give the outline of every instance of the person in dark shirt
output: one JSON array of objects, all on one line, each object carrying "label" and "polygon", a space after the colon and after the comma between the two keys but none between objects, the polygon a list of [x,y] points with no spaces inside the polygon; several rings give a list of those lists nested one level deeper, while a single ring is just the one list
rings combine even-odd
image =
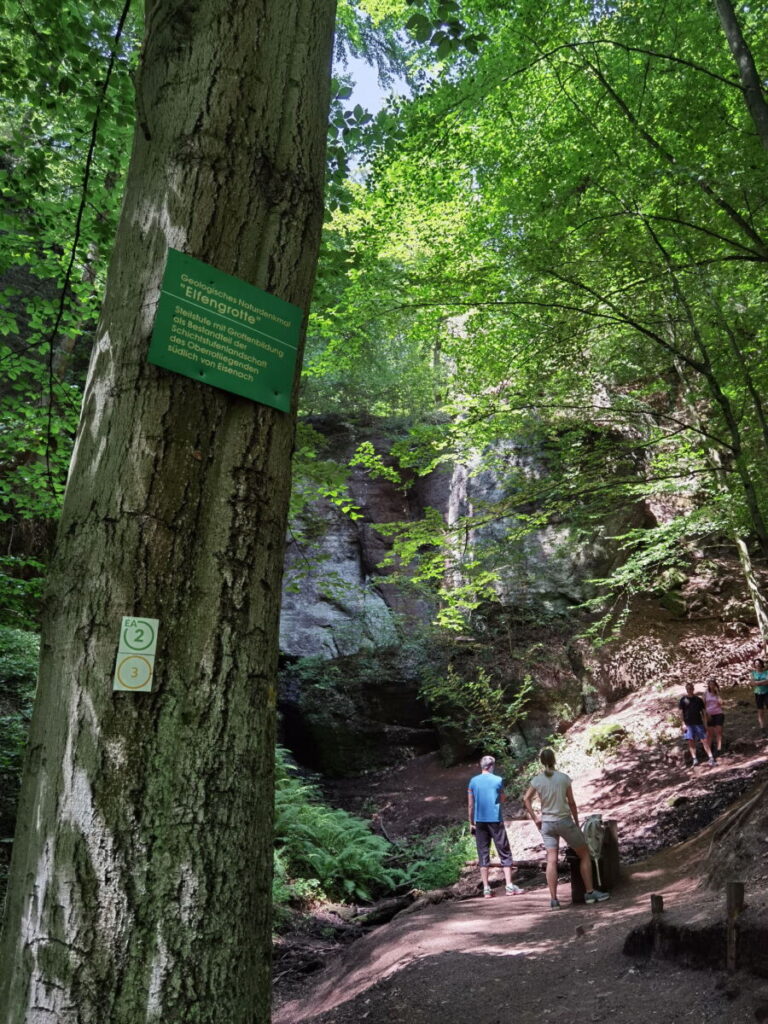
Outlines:
[{"label": "person in dark shirt", "polygon": [[706,728],[707,718],[705,703],[695,692],[693,683],[686,683],[686,695],[679,700],[679,707],[682,717],[682,728],[692,760],[691,768],[697,766],[696,743],[700,741],[708,757],[708,761],[711,766],[715,763],[708,737]]}]

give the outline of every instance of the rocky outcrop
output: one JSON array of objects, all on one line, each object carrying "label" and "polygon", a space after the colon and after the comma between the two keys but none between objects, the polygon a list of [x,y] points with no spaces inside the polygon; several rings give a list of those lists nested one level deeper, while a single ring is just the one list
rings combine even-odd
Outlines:
[{"label": "rocky outcrop", "polygon": [[[454,672],[469,681],[481,670],[513,697],[527,676],[535,683],[525,719],[508,739],[511,750],[521,758],[554,731],[565,731],[579,717],[642,688],[684,681],[695,663],[726,685],[743,678],[747,660],[758,650],[747,593],[736,562],[692,553],[689,565],[659,579],[655,592],[635,596],[619,636],[597,648],[578,638],[584,619],[568,613],[588,596],[592,577],[608,575],[622,555],[612,538],[646,523],[647,512],[641,504],[602,526],[586,541],[564,522],[516,537],[517,522],[511,515],[466,532],[463,553],[505,565],[497,589],[498,600],[478,609],[467,635],[437,643],[428,630],[435,610],[427,599],[392,581],[381,565],[389,550],[389,540],[375,529],[375,523],[417,521],[432,507],[454,525],[509,496],[510,481],[547,472],[545,467],[510,441],[493,452],[494,468],[462,464],[418,478],[403,476],[403,485],[354,469],[347,488],[362,517],[353,520],[328,500],[314,501],[303,510],[295,539],[289,544],[281,633],[284,666],[280,698],[284,739],[303,763],[325,773],[338,774],[393,762],[439,746],[449,761],[470,754],[463,730],[442,722],[435,731],[419,694],[424,672]],[[349,423],[320,422],[331,457],[341,464],[349,460],[362,437]],[[364,438],[386,459],[392,439],[369,428]]]},{"label": "rocky outcrop", "polygon": [[329,776],[358,774],[369,768],[396,763],[436,749],[439,741],[429,722],[429,711],[419,696],[419,666],[401,649],[357,654],[330,662],[319,659],[306,659],[283,668],[279,703],[282,742],[294,752],[303,765]]},{"label": "rocky outcrop", "polygon": [[[289,532],[280,631],[281,651],[287,656],[338,658],[360,651],[389,646],[397,642],[399,620],[428,622],[434,611],[429,602],[387,582],[387,572],[379,567],[391,544],[373,528],[375,523],[416,521],[421,518],[428,503],[444,504],[449,486],[443,474],[437,473],[424,480],[414,479],[401,488],[386,479],[372,477],[363,469],[352,469],[346,484],[353,504],[360,510],[361,517],[353,520],[328,499],[316,500],[301,512],[299,530]],[[312,424],[327,439],[325,457],[345,466],[364,437],[356,427],[329,417]],[[386,453],[393,442],[385,436],[368,430],[365,436],[381,452]],[[296,532],[306,539],[296,541]]]},{"label": "rocky outcrop", "polygon": [[[327,499],[311,503],[302,513],[299,533],[310,540],[301,543],[289,534],[281,623],[281,650],[288,656],[334,658],[396,642],[398,623],[426,623],[435,612],[429,601],[387,581],[388,571],[380,567],[391,545],[375,528],[376,523],[411,522],[423,518],[426,508],[434,508],[452,525],[508,496],[509,479],[515,475],[542,476],[547,468],[513,442],[496,445],[493,468],[482,469],[479,463],[442,468],[421,477],[403,473],[400,487],[388,479],[373,477],[360,468],[350,471],[347,490],[363,518],[352,520]],[[586,542],[566,525],[549,525],[512,541],[508,540],[522,524],[510,515],[468,532],[461,543],[477,560],[492,559],[502,545],[506,555],[497,590],[502,604],[548,615],[562,613],[589,595],[588,579],[607,573],[617,560],[617,544],[610,538],[644,522],[643,507],[639,504],[626,516],[606,523]],[[312,424],[328,441],[325,456],[343,465],[348,462],[361,440],[369,440],[386,461],[393,439],[382,429],[361,428],[327,417]]]},{"label": "rocky outcrop", "polygon": [[286,555],[286,586],[283,597],[280,625],[280,646],[283,653],[294,657],[322,657],[331,659],[347,655],[362,649],[386,646],[395,643],[396,635],[392,611],[376,574],[366,572],[360,526],[340,512],[328,502],[319,503],[313,511],[321,533],[313,542],[312,552],[305,552],[302,545],[294,541],[289,542]]},{"label": "rocky outcrop", "polygon": [[[420,675],[388,654],[429,625],[436,609],[429,600],[390,580],[383,565],[391,544],[374,526],[379,523],[419,521],[431,507],[453,526],[509,496],[510,480],[545,474],[547,468],[512,442],[496,445],[491,469],[475,464],[441,468],[422,477],[401,473],[401,484],[354,468],[347,479],[348,492],[361,517],[352,519],[327,498],[308,503],[289,536],[281,624],[281,647],[284,663],[280,700],[284,739],[303,763],[330,775],[387,763],[440,746],[448,758],[465,757],[470,752],[461,733],[443,727],[439,737],[429,724],[427,710],[419,698]],[[497,565],[500,547],[504,553],[495,617],[522,614],[529,623],[557,618],[589,595],[589,578],[609,572],[618,552],[610,537],[642,522],[640,506],[622,522],[608,523],[587,544],[565,524],[545,527],[512,540],[520,523],[508,515],[462,535],[462,554]],[[565,726],[588,707],[587,670],[569,655],[567,639],[542,655],[537,684],[544,695],[558,694],[558,724]],[[311,425],[325,438],[327,449],[321,456],[346,465],[363,439],[370,442],[386,464],[393,440],[382,427],[364,429],[328,417]],[[490,664],[495,678],[515,691],[530,668],[530,657],[514,654],[502,626],[488,626],[484,642],[503,646],[506,665]],[[531,710],[529,725],[510,741],[521,753],[553,729],[551,711],[541,699]]]}]

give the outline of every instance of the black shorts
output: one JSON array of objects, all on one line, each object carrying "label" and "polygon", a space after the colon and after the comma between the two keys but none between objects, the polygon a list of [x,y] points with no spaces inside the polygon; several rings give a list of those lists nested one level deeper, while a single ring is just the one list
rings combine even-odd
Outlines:
[{"label": "black shorts", "polygon": [[755,701],[757,709],[764,709],[768,707],[768,693],[755,693]]},{"label": "black shorts", "polygon": [[503,822],[476,822],[475,834],[479,865],[484,868],[490,866],[490,843],[492,839],[498,853],[501,865],[506,868],[512,866],[512,854],[506,830]]},{"label": "black shorts", "polygon": [[708,719],[708,724],[710,727],[723,726],[724,720],[724,713],[710,715]]}]

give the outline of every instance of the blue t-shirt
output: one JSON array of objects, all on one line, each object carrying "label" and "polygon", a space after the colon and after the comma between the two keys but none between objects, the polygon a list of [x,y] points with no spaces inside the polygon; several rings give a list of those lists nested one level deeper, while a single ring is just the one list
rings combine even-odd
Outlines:
[{"label": "blue t-shirt", "polygon": [[491,773],[483,773],[473,777],[468,784],[468,791],[472,793],[474,801],[474,822],[502,822],[502,810],[499,795],[503,787],[503,779]]},{"label": "blue t-shirt", "polygon": [[757,694],[764,694],[768,693],[768,671],[751,671],[754,687],[754,692]]}]

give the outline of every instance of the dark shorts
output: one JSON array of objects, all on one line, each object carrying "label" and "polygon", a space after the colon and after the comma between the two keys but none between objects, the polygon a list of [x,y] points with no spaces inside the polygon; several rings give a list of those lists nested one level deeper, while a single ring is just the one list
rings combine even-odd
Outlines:
[{"label": "dark shorts", "polygon": [[507,867],[512,866],[512,854],[506,830],[503,822],[476,822],[476,831],[475,835],[478,858],[480,867],[486,867],[490,865],[490,843],[492,839],[502,866]]},{"label": "dark shorts", "polygon": [[755,701],[757,709],[763,709],[768,708],[768,693],[755,693]]},{"label": "dark shorts", "polygon": [[711,715],[710,714],[708,723],[710,727],[723,726],[724,722],[724,713],[717,714]]}]

